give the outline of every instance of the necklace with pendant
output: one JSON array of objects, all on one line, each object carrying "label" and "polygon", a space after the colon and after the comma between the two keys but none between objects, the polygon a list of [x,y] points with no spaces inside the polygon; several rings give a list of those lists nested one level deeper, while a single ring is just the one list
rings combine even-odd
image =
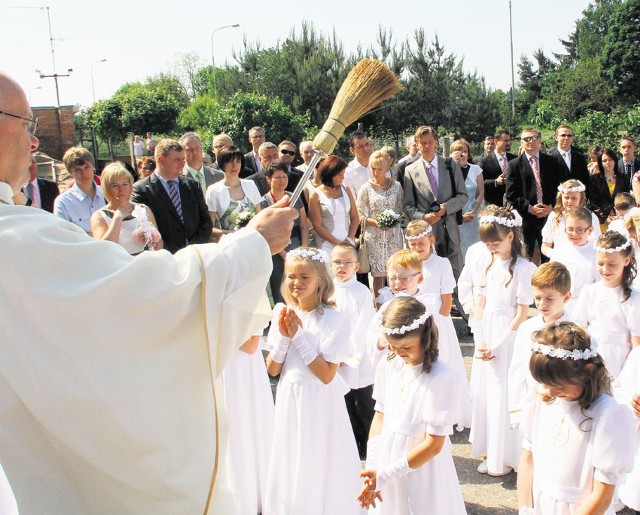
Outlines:
[{"label": "necklace with pendant", "polygon": [[410,385],[416,380],[420,373],[416,373],[414,369],[410,365],[402,366],[399,376],[400,376],[395,389],[395,394],[398,400],[405,400],[407,397],[410,389]]},{"label": "necklace with pendant", "polygon": [[557,446],[562,447],[568,442],[570,433],[570,424],[566,420],[567,416],[575,407],[579,405],[576,401],[572,406],[563,413],[562,417],[559,421],[552,425],[551,430],[551,437],[553,441]]}]

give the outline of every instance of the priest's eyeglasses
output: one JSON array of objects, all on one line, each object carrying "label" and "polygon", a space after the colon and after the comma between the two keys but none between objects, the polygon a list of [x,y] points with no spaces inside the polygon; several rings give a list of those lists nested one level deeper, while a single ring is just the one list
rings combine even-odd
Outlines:
[{"label": "priest's eyeglasses", "polygon": [[20,116],[15,114],[0,110],[0,115],[4,115],[15,118],[23,120],[29,122],[27,129],[30,135],[35,136],[38,124],[38,118],[33,119]]}]

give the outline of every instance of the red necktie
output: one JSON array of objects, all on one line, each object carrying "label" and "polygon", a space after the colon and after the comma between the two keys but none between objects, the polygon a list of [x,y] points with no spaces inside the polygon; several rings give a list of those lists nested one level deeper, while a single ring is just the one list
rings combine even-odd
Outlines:
[{"label": "red necktie", "polygon": [[504,177],[506,178],[506,177],[508,173],[508,167],[506,158],[503,154],[501,157],[501,166]]},{"label": "red necktie", "polygon": [[536,183],[536,188],[537,202],[540,203],[542,202],[543,194],[541,184],[540,172],[538,167],[537,158],[534,156],[530,157],[530,162],[534,175]]}]

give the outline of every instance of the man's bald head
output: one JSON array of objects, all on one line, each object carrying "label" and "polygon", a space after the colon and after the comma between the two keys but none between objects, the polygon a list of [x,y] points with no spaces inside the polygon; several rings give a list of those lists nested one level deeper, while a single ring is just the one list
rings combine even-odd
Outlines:
[{"label": "man's bald head", "polygon": [[0,181],[9,184],[17,193],[29,178],[29,167],[31,163],[31,154],[38,146],[38,139],[29,133],[29,122],[32,118],[32,113],[24,91],[13,79],[4,73],[0,71],[0,111],[4,112],[0,114]]}]

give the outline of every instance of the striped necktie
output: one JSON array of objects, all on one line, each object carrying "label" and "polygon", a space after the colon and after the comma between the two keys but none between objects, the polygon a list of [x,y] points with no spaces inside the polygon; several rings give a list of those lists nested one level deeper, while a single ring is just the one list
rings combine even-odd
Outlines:
[{"label": "striped necktie", "polygon": [[508,167],[507,162],[506,155],[501,155],[500,158],[502,172],[505,179],[508,174]]},{"label": "striped necktie", "polygon": [[183,220],[183,214],[180,197],[178,186],[178,181],[174,180],[168,180],[169,190],[169,195],[172,202],[180,218]]},{"label": "striped necktie", "polygon": [[536,156],[531,156],[530,160],[531,166],[533,171],[536,184],[536,188],[537,202],[541,204],[543,197],[543,193],[541,185],[541,178]]}]

